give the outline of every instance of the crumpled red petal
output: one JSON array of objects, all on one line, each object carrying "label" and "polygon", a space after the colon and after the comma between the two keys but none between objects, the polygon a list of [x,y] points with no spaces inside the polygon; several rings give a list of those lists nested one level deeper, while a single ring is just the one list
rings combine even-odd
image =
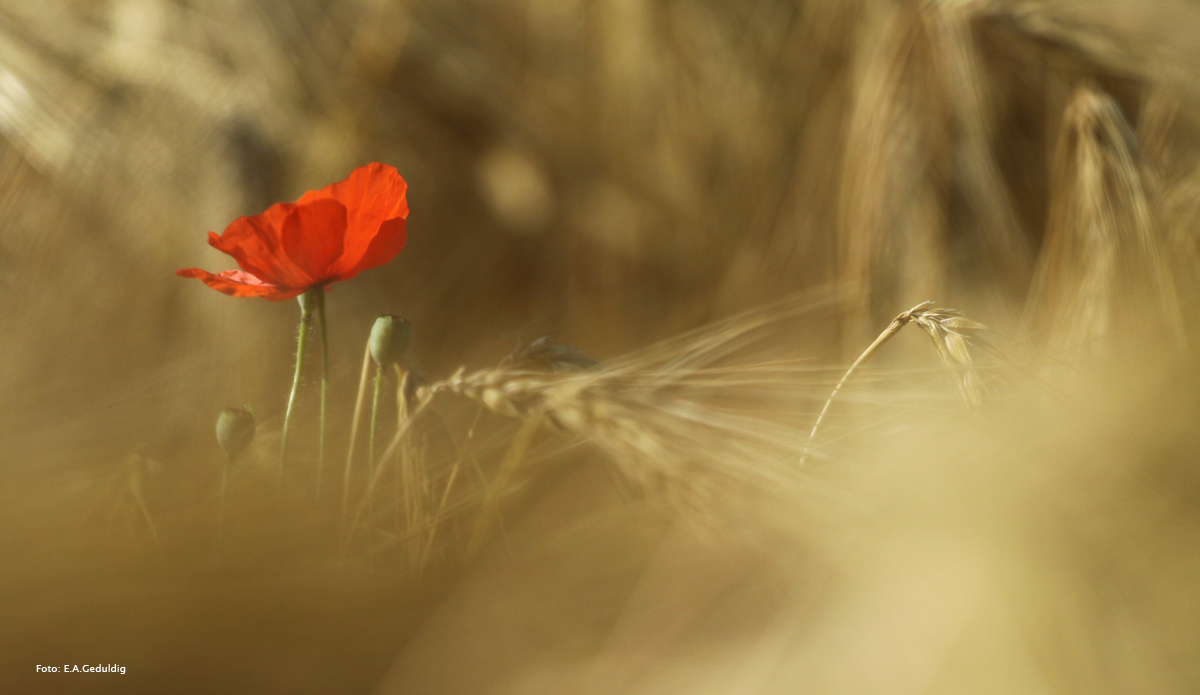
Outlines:
[{"label": "crumpled red petal", "polygon": [[240,270],[228,270],[215,274],[196,268],[177,269],[176,274],[181,277],[199,279],[210,287],[225,294],[236,297],[260,297],[272,301],[282,301],[292,299],[303,293],[305,289],[285,289],[263,281],[251,274]]},{"label": "crumpled red petal", "polygon": [[406,219],[392,219],[384,222],[367,249],[355,267],[344,273],[338,279],[351,279],[361,271],[385,264],[397,256],[406,244]]},{"label": "crumpled red petal", "polygon": [[242,217],[233,221],[220,236],[209,232],[209,242],[211,246],[233,257],[243,270],[271,284],[288,287],[302,287],[306,279],[305,273],[296,268],[285,254],[281,237],[282,223],[295,207],[295,203],[277,203],[260,215]]},{"label": "crumpled red petal", "polygon": [[[375,244],[385,222],[406,219],[409,210],[406,196],[407,184],[394,167],[379,163],[372,163],[354,170],[345,180],[305,194],[297,203],[303,204],[322,199],[333,199],[343,204],[348,212],[344,248],[340,257],[330,270],[336,280],[350,279],[362,270],[380,265],[394,257],[399,249],[382,261],[367,261],[368,250],[374,259],[387,255],[379,249],[390,250],[396,246],[395,224],[389,230],[391,237]],[[403,231],[398,245],[403,248]]]}]

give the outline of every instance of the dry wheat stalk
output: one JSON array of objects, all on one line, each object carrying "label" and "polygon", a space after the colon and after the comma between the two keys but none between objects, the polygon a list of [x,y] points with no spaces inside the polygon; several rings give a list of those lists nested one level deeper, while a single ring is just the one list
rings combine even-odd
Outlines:
[{"label": "dry wheat stalk", "polygon": [[[604,366],[572,357],[575,369],[560,372],[554,364],[531,370],[529,360],[507,359],[494,368],[468,372],[462,368],[446,379],[423,384],[404,397],[406,415],[367,484],[366,500],[378,491],[388,465],[400,465],[416,421],[424,415],[438,394],[452,394],[479,404],[492,413],[521,421],[523,426],[488,489],[471,506],[483,505],[482,514],[493,513],[497,501],[506,491],[518,467],[526,467],[531,437],[543,424],[575,440],[595,444],[635,485],[662,490],[694,503],[732,482],[760,486],[776,485],[794,475],[801,440],[793,426],[730,406],[749,392],[757,400],[770,388],[783,389],[792,400],[807,387],[816,387],[816,368],[787,362],[715,366],[751,340],[753,330],[770,328],[779,311],[772,310],[730,320]],[[967,403],[979,402],[968,346],[982,326],[952,309],[934,308],[928,301],[901,314],[836,386],[835,394],[864,361],[906,323],[916,323],[930,336],[941,359],[961,372],[960,388]],[[449,498],[449,486],[427,495],[438,519],[467,501]],[[477,547],[488,520],[477,517],[471,543]],[[418,518],[408,518],[409,533],[429,534]],[[363,507],[350,526],[357,529]],[[428,544],[419,553],[428,556]]]},{"label": "dry wheat stalk", "polygon": [[[540,422],[573,438],[593,443],[613,459],[625,476],[642,485],[660,487],[667,482],[687,482],[680,488],[702,486],[724,476],[759,483],[780,471],[798,452],[798,440],[792,427],[727,407],[750,394],[756,398],[773,390],[792,399],[806,388],[820,387],[814,375],[823,371],[819,367],[788,361],[715,367],[755,340],[756,332],[768,334],[780,319],[834,300],[831,295],[818,302],[787,300],[694,331],[601,366],[567,349],[553,349],[537,343],[539,362],[560,353],[568,356],[570,365],[540,365],[543,369],[528,369],[529,360],[506,360],[498,367],[469,373],[462,368],[448,378],[418,388],[411,416],[400,427],[381,458],[381,467],[399,452],[404,438],[411,434],[412,423],[439,393],[449,393],[470,399],[496,414],[529,422]],[[368,495],[377,488],[380,475],[377,471],[368,485]],[[709,471],[711,475],[687,475],[696,468]]]},{"label": "dry wheat stalk", "polygon": [[925,331],[943,363],[956,372],[956,384],[963,399],[971,407],[977,407],[981,400],[979,378],[972,368],[973,360],[967,346],[974,340],[981,345],[986,345],[978,336],[979,332],[985,329],[983,325],[966,318],[959,310],[944,308],[933,308],[933,301],[925,301],[898,315],[860,355],[841,378],[825,402],[813,426],[799,461],[801,466],[805,463],[820,427],[833,401],[849,378],[881,347],[909,323],[914,323]]}]

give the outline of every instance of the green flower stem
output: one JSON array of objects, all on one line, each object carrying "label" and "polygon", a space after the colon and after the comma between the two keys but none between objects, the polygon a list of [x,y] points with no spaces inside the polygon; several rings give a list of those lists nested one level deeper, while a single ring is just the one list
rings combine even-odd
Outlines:
[{"label": "green flower stem", "polygon": [[308,333],[312,320],[312,308],[306,304],[304,298],[314,290],[309,290],[301,299],[302,312],[299,330],[294,376],[289,397],[282,432],[278,475],[280,484],[282,484],[287,451],[288,436],[293,412],[301,379]]},{"label": "green flower stem", "polygon": [[320,502],[320,497],[325,451],[328,390],[329,357],[328,342],[328,334],[324,293],[324,288],[318,288],[316,296],[316,309],[320,326],[322,355],[319,442],[317,469],[316,492],[317,501]]}]

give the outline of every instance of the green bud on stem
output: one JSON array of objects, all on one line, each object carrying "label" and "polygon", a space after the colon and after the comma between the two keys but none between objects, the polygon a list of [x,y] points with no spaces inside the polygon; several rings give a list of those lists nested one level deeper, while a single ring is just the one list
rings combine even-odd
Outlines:
[{"label": "green bud on stem", "polygon": [[389,367],[399,362],[409,346],[411,338],[411,324],[406,320],[396,315],[381,315],[376,320],[372,328],[369,340],[369,347],[372,358],[380,367]]},{"label": "green bud on stem", "polygon": [[240,408],[228,408],[219,415],[216,425],[216,432],[218,443],[227,456],[233,458],[249,446],[255,435],[256,425],[254,414],[247,406]]}]

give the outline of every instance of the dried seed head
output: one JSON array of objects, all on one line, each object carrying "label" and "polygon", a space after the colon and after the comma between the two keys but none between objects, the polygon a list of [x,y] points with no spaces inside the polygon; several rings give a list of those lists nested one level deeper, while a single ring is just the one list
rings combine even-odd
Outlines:
[{"label": "dried seed head", "polygon": [[240,453],[250,444],[254,437],[256,429],[256,424],[254,414],[248,406],[238,408],[227,408],[218,417],[216,425],[216,434],[219,445],[228,456],[233,457]]},{"label": "dried seed head", "polygon": [[921,328],[928,336],[943,363],[956,372],[959,391],[965,402],[972,407],[977,407],[982,403],[981,382],[974,368],[974,360],[968,348],[973,345],[988,351],[991,347],[980,334],[986,330],[985,326],[967,318],[958,309],[934,308],[931,302],[926,302],[900,315]]},{"label": "dried seed head", "polygon": [[406,320],[396,315],[381,315],[376,320],[372,328],[369,340],[369,348],[372,357],[377,364],[383,367],[389,367],[399,362],[409,346],[411,338],[411,324]]}]

